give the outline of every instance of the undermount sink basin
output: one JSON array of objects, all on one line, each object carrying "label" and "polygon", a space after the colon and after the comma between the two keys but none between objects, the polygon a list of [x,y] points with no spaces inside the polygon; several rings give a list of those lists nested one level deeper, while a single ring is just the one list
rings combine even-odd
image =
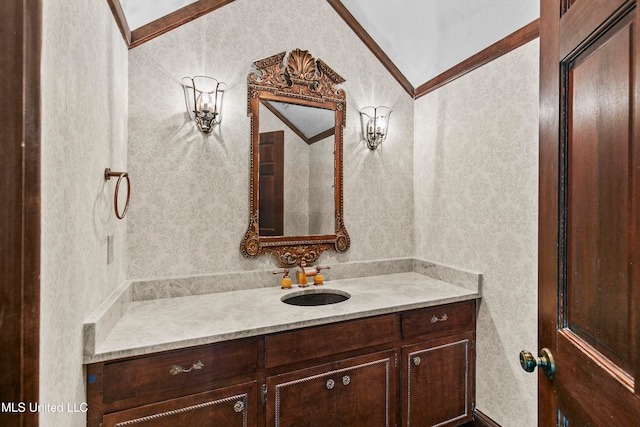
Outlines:
[{"label": "undermount sink basin", "polygon": [[287,304],[299,306],[319,306],[339,303],[347,300],[352,296],[345,292],[336,290],[310,289],[311,290],[302,291],[287,295],[281,298],[281,301]]}]

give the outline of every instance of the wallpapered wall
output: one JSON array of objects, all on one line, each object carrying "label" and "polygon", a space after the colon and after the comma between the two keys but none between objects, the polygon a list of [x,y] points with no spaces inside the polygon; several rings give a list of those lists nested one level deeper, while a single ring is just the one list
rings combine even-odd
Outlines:
[{"label": "wallpapered wall", "polygon": [[[413,101],[325,0],[304,1],[276,0],[264,4],[249,0],[237,0],[228,5],[131,50],[129,56],[129,140],[128,161],[134,187],[128,223],[128,277],[136,279],[260,269],[276,266],[272,256],[249,260],[242,257],[239,246],[248,225],[249,203],[250,120],[247,116],[246,79],[254,61],[282,52],[300,48],[323,60],[347,81],[341,85],[347,92],[347,119],[344,140],[344,177],[345,223],[352,240],[352,247],[346,254],[324,253],[320,259],[324,263],[411,256],[413,252],[413,146]],[[210,135],[203,135],[187,117],[179,79],[200,74],[213,76],[229,84],[225,99],[223,123]],[[387,105],[394,109],[391,134],[380,151],[371,152],[360,139],[358,109],[369,105]]]},{"label": "wallpapered wall", "polygon": [[[65,0],[43,1],[43,32],[41,93],[42,99],[42,193],[40,363],[40,403],[62,404],[86,402],[82,360],[83,348],[82,323],[126,278],[126,222],[115,219],[112,202],[115,181],[105,182],[103,175],[106,166],[116,170],[127,170],[127,49],[105,1]],[[48,412],[40,414],[40,426],[85,426],[85,414]],[[107,235],[114,235],[114,262],[107,265]]]},{"label": "wallpapered wall", "polygon": [[483,297],[480,305],[477,334],[477,407],[503,426],[537,426],[537,376],[524,373],[519,366],[518,355],[523,348],[535,351],[537,344],[538,96],[539,44],[537,39],[417,100],[415,107],[414,177],[416,257],[479,271],[484,274]]},{"label": "wallpapered wall", "polygon": [[[285,50],[307,49],[345,77],[348,106],[344,143],[345,222],[353,244],[346,254],[325,253],[320,261],[328,263],[412,256],[484,272],[485,284],[478,322],[478,370],[477,407],[503,425],[536,426],[536,376],[523,374],[517,363],[518,350],[536,348],[536,285],[538,42],[532,42],[414,102],[324,0],[272,0],[267,10],[251,0],[239,0],[127,52],[105,1],[90,4],[77,0],[52,0],[44,3],[42,82],[42,141],[43,145],[42,234],[41,402],[81,402],[85,400],[82,366],[82,322],[123,280],[261,269],[275,265],[269,256],[249,261],[240,255],[239,244],[248,224],[249,152],[249,120],[246,114],[246,76],[251,70],[251,62]],[[179,79],[198,74],[212,75],[229,84],[222,125],[207,137],[188,121]],[[373,153],[360,140],[358,109],[370,105],[392,106],[390,137]],[[105,167],[130,171],[133,193],[126,221],[115,221],[111,201],[114,182],[105,183],[101,175]],[[42,414],[41,425],[84,426],[83,414]],[[106,235],[115,235],[115,263],[106,265]]]}]

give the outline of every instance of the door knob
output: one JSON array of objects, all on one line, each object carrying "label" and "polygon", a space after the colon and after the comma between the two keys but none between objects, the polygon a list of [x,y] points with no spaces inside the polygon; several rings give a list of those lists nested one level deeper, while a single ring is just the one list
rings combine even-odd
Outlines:
[{"label": "door knob", "polygon": [[549,349],[545,348],[540,350],[539,357],[535,357],[531,352],[525,351],[520,351],[520,362],[522,369],[528,372],[533,372],[536,367],[540,367],[549,380],[553,380],[555,376],[555,364],[554,359]]}]

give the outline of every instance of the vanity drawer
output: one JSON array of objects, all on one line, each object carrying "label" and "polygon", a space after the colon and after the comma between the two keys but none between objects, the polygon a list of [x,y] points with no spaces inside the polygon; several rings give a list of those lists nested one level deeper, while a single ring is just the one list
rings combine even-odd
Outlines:
[{"label": "vanity drawer", "polygon": [[225,385],[225,379],[242,376],[252,378],[257,366],[258,356],[258,348],[257,339],[252,339],[216,344],[163,353],[127,360],[103,364],[103,400],[106,404],[134,399],[136,404],[148,403],[207,390],[214,386]]},{"label": "vanity drawer", "polygon": [[475,330],[476,305],[475,300],[468,300],[463,302],[437,306],[402,313],[402,334],[403,338],[425,337],[430,338],[435,338]]},{"label": "vanity drawer", "polygon": [[397,340],[400,336],[399,315],[386,315],[382,316],[364,319],[272,335],[265,337],[265,366],[269,368],[302,361],[378,345]]}]

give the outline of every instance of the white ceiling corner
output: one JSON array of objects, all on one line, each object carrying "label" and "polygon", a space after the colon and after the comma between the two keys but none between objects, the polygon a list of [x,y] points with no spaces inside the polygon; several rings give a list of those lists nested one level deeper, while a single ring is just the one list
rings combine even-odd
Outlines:
[{"label": "white ceiling corner", "polygon": [[539,17],[539,0],[395,0],[341,0],[344,5],[398,68],[414,87],[419,86],[533,21]]},{"label": "white ceiling corner", "polygon": [[126,18],[130,30],[136,29],[192,3],[196,3],[198,0],[120,0],[122,8]]},{"label": "white ceiling corner", "polygon": [[[415,88],[523,27],[539,17],[539,0],[341,0],[344,5]],[[129,26],[133,30],[198,0],[120,0]]]}]

